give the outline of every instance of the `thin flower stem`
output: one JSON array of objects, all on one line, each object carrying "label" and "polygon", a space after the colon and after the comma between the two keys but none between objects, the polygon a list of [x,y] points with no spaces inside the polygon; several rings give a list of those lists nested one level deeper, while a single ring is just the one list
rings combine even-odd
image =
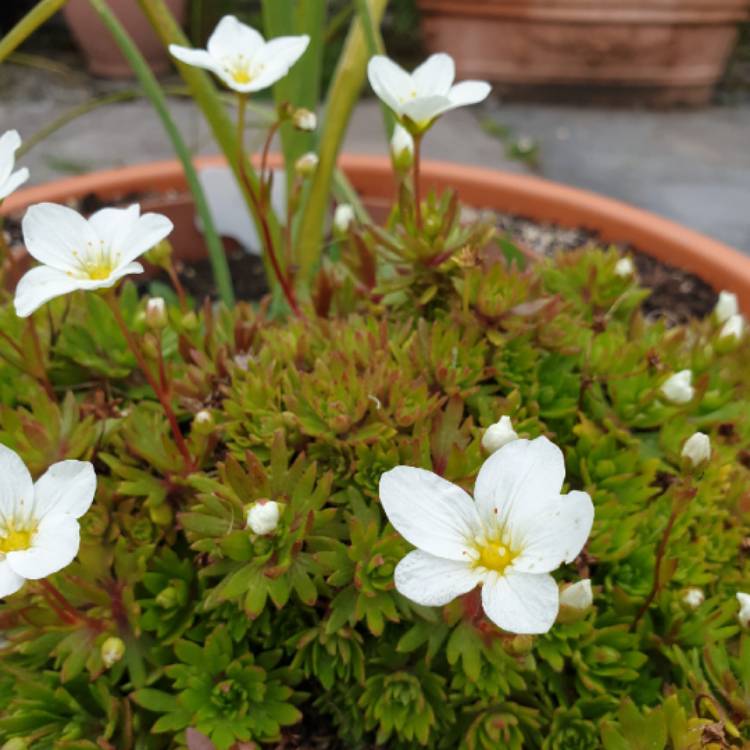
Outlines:
[{"label": "thin flower stem", "polygon": [[187,295],[178,275],[173,262],[170,257],[166,265],[166,271],[178,297],[179,306],[182,313],[186,313],[188,309],[187,302]]},{"label": "thin flower stem", "polygon": [[260,170],[259,174],[260,178],[261,190],[265,185],[266,194],[266,198],[270,198],[268,191],[270,187],[269,180],[267,176],[267,166],[270,147],[274,137],[280,125],[280,121],[276,120],[269,128],[262,152]]},{"label": "thin flower stem", "polygon": [[105,295],[105,299],[113,313],[118,326],[122,332],[130,349],[135,357],[139,367],[161,404],[169,423],[176,444],[184,460],[186,472],[191,472],[194,468],[194,463],[174,412],[166,389],[162,388],[153,375],[136,340],[128,328],[120,309],[116,295],[110,291]]},{"label": "thin flower stem", "polygon": [[27,325],[34,349],[37,362],[37,378],[50,399],[55,400],[55,394],[47,374],[44,358],[35,322],[33,316],[27,319]]},{"label": "thin flower stem", "polygon": [[[238,140],[240,176],[252,202],[259,220],[263,237],[263,243],[277,280],[288,303],[294,314],[298,317],[303,317],[302,313],[297,302],[294,290],[279,263],[267,217],[267,207],[256,192],[246,173],[247,158],[245,153],[244,142],[245,116],[247,99],[246,95],[238,94]],[[264,178],[263,171],[261,171],[260,191],[264,190]]]},{"label": "thin flower stem", "polygon": [[422,232],[422,211],[421,204],[422,200],[421,195],[421,149],[423,134],[418,134],[413,136],[414,145],[413,168],[413,184],[415,204],[415,216],[417,231]]}]

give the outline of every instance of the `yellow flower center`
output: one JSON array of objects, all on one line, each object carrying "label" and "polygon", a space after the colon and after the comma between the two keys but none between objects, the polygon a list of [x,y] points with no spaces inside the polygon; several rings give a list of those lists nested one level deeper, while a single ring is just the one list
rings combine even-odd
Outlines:
[{"label": "yellow flower center", "polygon": [[245,84],[250,83],[252,79],[252,75],[248,69],[235,68],[231,74],[235,82],[239,84]]},{"label": "yellow flower center", "polygon": [[91,280],[103,280],[109,278],[113,270],[111,262],[101,259],[96,262],[86,266],[86,273]]},{"label": "yellow flower center", "polygon": [[117,265],[117,260],[119,260],[119,254],[114,257],[110,249],[105,247],[104,243],[100,241],[98,248],[89,243],[86,251],[82,254],[76,251],[72,253],[74,259],[80,270],[76,273],[70,273],[67,275],[82,277],[96,281],[108,279]]},{"label": "yellow flower center", "polygon": [[0,553],[7,553],[29,549],[32,545],[32,539],[35,529],[16,529],[11,522],[0,534]]},{"label": "yellow flower center", "polygon": [[517,555],[508,547],[501,542],[494,540],[476,546],[479,556],[474,563],[474,567],[480,567],[501,573],[511,564]]}]

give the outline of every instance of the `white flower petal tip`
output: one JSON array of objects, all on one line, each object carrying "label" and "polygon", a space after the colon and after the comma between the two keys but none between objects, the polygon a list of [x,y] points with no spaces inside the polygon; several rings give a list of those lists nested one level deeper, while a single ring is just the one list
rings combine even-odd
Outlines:
[{"label": "white flower petal tip", "polygon": [[441,114],[455,108],[479,103],[488,97],[492,87],[485,81],[465,81],[454,85],[455,67],[453,60],[449,55],[442,53],[433,55],[410,74],[384,55],[373,56],[368,63],[368,79],[375,94],[393,111],[412,134],[425,132]]},{"label": "white flower petal tip", "polygon": [[254,533],[258,535],[267,535],[272,533],[277,528],[280,517],[280,509],[278,503],[270,501],[260,501],[251,506],[247,513],[247,526]]},{"label": "white flower petal tip", "polygon": [[348,232],[356,217],[353,207],[350,204],[344,203],[338,205],[334,213],[333,223],[334,231],[340,236],[344,235]]},{"label": "white flower petal tip", "polygon": [[719,336],[720,339],[729,339],[733,338],[738,341],[741,340],[744,334],[745,324],[743,316],[739,314],[734,314],[725,321],[720,331]]},{"label": "white flower petal tip", "polygon": [[304,132],[312,132],[316,130],[317,126],[317,115],[313,112],[304,108],[300,108],[295,111],[292,117],[292,122],[295,128]]},{"label": "white flower petal tip", "polygon": [[560,592],[560,608],[558,616],[558,622],[564,623],[568,623],[576,621],[582,618],[591,608],[593,604],[593,592],[590,579],[581,579],[575,583],[565,586]]},{"label": "white flower petal tip", "polygon": [[692,371],[687,369],[676,373],[669,377],[662,385],[660,391],[663,396],[669,401],[673,403],[682,405],[691,402],[695,395],[695,390],[692,384]]},{"label": "white flower petal tip", "polygon": [[518,439],[518,435],[513,428],[511,419],[507,416],[502,416],[500,420],[486,429],[482,438],[481,443],[482,447],[489,453],[493,453],[513,441]]},{"label": "white flower petal tip", "polygon": [[281,37],[266,41],[258,31],[242,23],[233,16],[225,16],[220,21],[209,39],[206,50],[188,48],[170,44],[169,50],[173,57],[186,64],[205,69],[213,73],[229,88],[241,94],[255,92],[268,88],[284,77],[304,53],[309,45],[310,37],[306,35]]},{"label": "white flower petal tip", "polygon": [[92,503],[96,489],[96,476],[92,465],[88,462],[64,461],[53,465],[34,485],[24,464],[12,450],[0,444],[0,474],[3,478],[3,485],[0,489],[0,597],[7,596],[20,589],[24,581],[41,579],[66,567],[77,555],[80,541],[78,518],[86,512]]},{"label": "white flower petal tip", "polygon": [[27,317],[53,298],[79,290],[93,290],[111,287],[126,275],[143,271],[142,266],[134,260],[167,237],[173,228],[172,222],[162,215],[150,213],[141,215],[139,205],[133,205],[126,209],[108,208],[98,211],[87,220],[75,211],[64,206],[48,203],[32,205],[25,214],[22,224],[25,244],[30,254],[41,264],[27,272],[18,283],[14,301],[16,312],[20,317]]},{"label": "white flower petal tip", "polygon": [[15,129],[5,132],[0,138],[0,203],[29,179],[29,172],[27,168],[23,168],[14,172],[16,152],[22,143],[19,133]]},{"label": "white flower petal tip", "polygon": [[615,275],[622,278],[629,278],[633,276],[635,272],[635,267],[633,261],[628,257],[620,258],[615,265],[614,270]]},{"label": "white flower petal tip", "polygon": [[739,312],[738,297],[733,293],[725,290],[720,292],[718,300],[714,309],[714,315],[719,323],[724,323]]},{"label": "white flower petal tip", "polygon": [[702,605],[705,600],[705,596],[703,590],[696,587],[686,589],[681,598],[681,600],[685,607],[690,610],[696,610]]},{"label": "white flower petal tip", "polygon": [[711,444],[709,436],[701,432],[695,432],[684,444],[681,455],[691,466],[695,467],[700,465],[709,460],[711,456]]},{"label": "white flower petal tip", "polygon": [[380,481],[380,501],[390,522],[405,539],[417,548],[398,564],[394,578],[398,591],[408,598],[425,606],[441,606],[481,585],[484,612],[500,628],[517,634],[539,634],[551,629],[559,612],[558,586],[549,573],[579,555],[592,529],[594,510],[590,497],[581,491],[560,495],[565,472],[561,451],[544,437],[532,441],[518,439],[490,455],[478,474],[474,501],[463,489],[429,471],[402,465],[383,474]]},{"label": "white flower petal tip", "polygon": [[747,593],[737,592],[736,596],[740,607],[738,615],[738,621],[743,628],[750,629],[750,594]]}]

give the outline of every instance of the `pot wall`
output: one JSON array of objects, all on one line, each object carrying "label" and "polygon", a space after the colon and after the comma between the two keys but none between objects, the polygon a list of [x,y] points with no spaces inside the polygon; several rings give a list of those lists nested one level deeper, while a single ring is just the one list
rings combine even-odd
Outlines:
[{"label": "pot wall", "polygon": [[[111,78],[133,78],[130,66],[120,52],[113,38],[87,0],[69,0],[63,12],[71,31],[86,59],[88,70],[95,75]],[[139,6],[137,0],[109,0],[108,5],[134,40],[155,73],[165,73],[170,67],[169,56]],[[185,20],[188,0],[166,0],[166,4],[181,25]]]},{"label": "pot wall", "polygon": [[562,97],[578,91],[596,99],[610,90],[611,96],[633,96],[659,104],[706,104],[721,77],[736,40],[738,22],[749,18],[750,0],[518,0],[419,0],[425,43],[430,51],[447,51],[455,58],[460,76],[495,81],[501,91],[544,92]]},{"label": "pot wall", "polygon": [[[584,227],[598,233],[603,242],[630,244],[662,261],[695,273],[719,290],[726,289],[736,293],[746,314],[750,315],[750,258],[723,244],[673,222],[616,200],[539,178],[444,162],[424,161],[422,171],[425,187],[441,190],[448,188],[456,189],[462,201],[473,206],[501,211],[571,227]],[[174,220],[179,234],[173,235],[180,257],[189,260],[205,253],[186,192],[187,186],[179,161],[166,161],[68,178],[20,190],[8,197],[0,207],[0,215],[20,214],[31,204],[45,201],[59,202],[94,194],[102,200],[115,202],[135,193],[178,193],[165,199],[143,201],[144,209],[163,212]],[[395,197],[396,189],[389,157],[344,154],[338,163],[367,204],[375,208],[385,205]],[[222,164],[221,157],[204,157],[196,160],[196,167]],[[279,156],[274,154],[269,164],[280,165]]]}]

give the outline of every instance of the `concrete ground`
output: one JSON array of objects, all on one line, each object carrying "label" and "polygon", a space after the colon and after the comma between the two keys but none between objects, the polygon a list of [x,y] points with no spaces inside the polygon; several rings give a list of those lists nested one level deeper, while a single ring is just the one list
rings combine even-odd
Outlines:
[{"label": "concrete ground", "polygon": [[[651,112],[491,102],[485,106],[455,111],[443,117],[425,142],[425,156],[519,172],[529,172],[618,198],[678,221],[750,253],[750,104],[730,105],[695,111]],[[107,106],[69,124],[31,150],[21,161],[31,169],[33,182],[42,182],[66,174],[171,157],[171,148],[147,102],[136,100]],[[82,75],[67,75],[6,65],[0,69],[0,129],[17,128],[26,139],[70,108],[85,102],[93,95],[121,89],[122,85],[93,81]],[[350,151],[385,153],[381,114],[375,101],[365,99],[356,110],[345,144]],[[216,151],[207,129],[193,105],[184,99],[173,99],[171,108],[189,145],[197,154]],[[538,163],[535,168],[506,157],[504,144],[489,132],[494,124],[508,128],[513,138],[532,139],[537,143]]]}]

